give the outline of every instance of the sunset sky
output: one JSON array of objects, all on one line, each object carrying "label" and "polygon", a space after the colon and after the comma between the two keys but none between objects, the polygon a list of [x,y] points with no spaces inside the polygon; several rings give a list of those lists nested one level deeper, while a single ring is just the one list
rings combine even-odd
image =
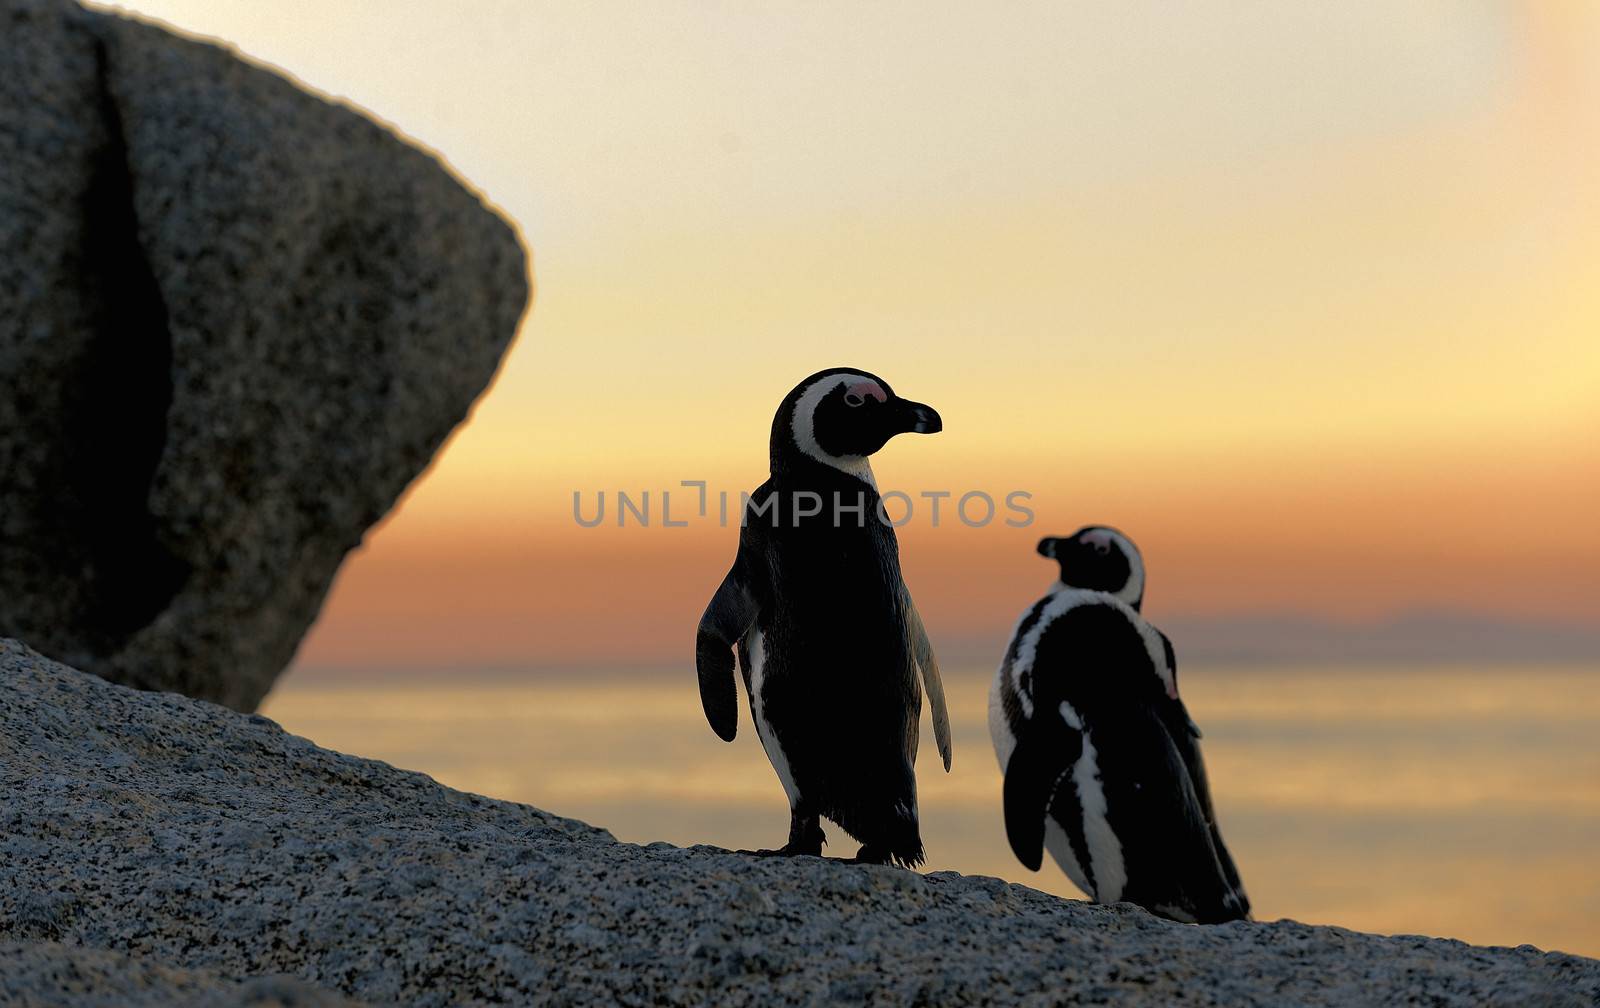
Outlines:
[{"label": "sunset sky", "polygon": [[[694,621],[731,559],[737,533],[700,520],[686,528],[577,528],[571,495],[662,490],[697,478],[734,495],[763,481],[772,409],[801,376],[839,363],[871,370],[943,414],[944,434],[895,439],[873,462],[885,489],[1032,493],[1033,528],[930,526],[922,509],[900,533],[907,578],[937,641],[1000,640],[1053,575],[1031,544],[1090,522],[1117,524],[1141,543],[1150,567],[1149,613],[1158,620],[1267,612],[1367,621],[1423,609],[1594,625],[1600,616],[1600,11],[1583,3],[1039,4],[996,10],[976,3],[549,4],[512,0],[138,0],[125,7],[236,46],[380,117],[441,154],[518,223],[534,257],[537,300],[496,384],[430,472],[347,565],[299,660],[306,666],[531,666],[687,660]],[[694,492],[677,490],[673,516],[686,513]]]}]

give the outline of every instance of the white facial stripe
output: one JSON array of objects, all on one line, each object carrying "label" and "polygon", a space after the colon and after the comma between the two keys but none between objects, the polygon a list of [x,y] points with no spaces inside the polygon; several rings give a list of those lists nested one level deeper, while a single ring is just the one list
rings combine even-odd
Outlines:
[{"label": "white facial stripe", "polygon": [[1130,571],[1128,582],[1122,589],[1114,593],[1118,598],[1131,606],[1139,602],[1142,598],[1145,580],[1145,575],[1141,555],[1135,546],[1125,536],[1111,531],[1110,535],[1115,548],[1120,548],[1129,565]]},{"label": "white facial stripe", "polygon": [[857,477],[876,489],[875,479],[866,456],[858,455],[836,456],[825,452],[815,438],[814,414],[822,399],[841,384],[849,386],[865,383],[876,384],[864,376],[847,373],[825,376],[807,388],[797,400],[792,421],[792,431],[797,446],[807,455],[818,461]]},{"label": "white facial stripe", "polygon": [[1144,587],[1144,572],[1141,560],[1137,554],[1130,551],[1127,555],[1130,563],[1130,575],[1128,581],[1123,588],[1112,594],[1118,599],[1131,606],[1141,601]]},{"label": "white facial stripe", "polygon": [[1142,600],[1145,578],[1142,558],[1138,550],[1125,536],[1110,529],[1098,528],[1081,534],[1078,541],[1110,549],[1119,549],[1128,562],[1130,570],[1128,581],[1123,587],[1112,593],[1115,597],[1131,606]]}]

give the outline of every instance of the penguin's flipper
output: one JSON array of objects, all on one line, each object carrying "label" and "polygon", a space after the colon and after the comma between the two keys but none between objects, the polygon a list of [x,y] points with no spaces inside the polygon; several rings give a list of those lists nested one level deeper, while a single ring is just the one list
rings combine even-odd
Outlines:
[{"label": "penguin's flipper", "polygon": [[742,554],[727,574],[708,605],[698,627],[696,642],[696,660],[699,688],[704,712],[713,731],[726,742],[735,739],[738,718],[734,647],[754,622],[759,612],[759,606],[744,577]]},{"label": "penguin's flipper", "polygon": [[1200,733],[1181,700],[1173,700],[1163,714],[1162,721],[1186,772],[1200,813],[1210,833],[1211,843],[1224,876],[1247,915],[1249,904],[1236,865],[1221,837],[1209,787],[1208,776],[1199,745]]},{"label": "penguin's flipper", "polygon": [[903,605],[908,649],[920,671],[925,692],[928,698],[936,742],[945,770],[949,773],[952,763],[952,748],[947,703],[938,664],[924,625],[908,590],[902,585]]},{"label": "penguin's flipper", "polygon": [[1122,897],[1168,917],[1206,924],[1246,918],[1249,910],[1241,889],[1227,871],[1232,866],[1213,823],[1208,821],[1178,744],[1179,738],[1191,738],[1187,731],[1174,735],[1161,711],[1140,708],[1103,724],[1106,747],[1099,759],[1118,768],[1114,781],[1108,782],[1108,800],[1120,811],[1124,827],[1117,830],[1128,862],[1160,867],[1142,878],[1132,879]]},{"label": "penguin's flipper", "polygon": [[[1161,718],[1168,734],[1187,772],[1195,796],[1211,836],[1211,843],[1223,874],[1247,917],[1250,905],[1235,863],[1220,835],[1209,786],[1208,776],[1199,745],[1202,734],[1179,697],[1173,697],[1167,702]],[[1167,663],[1175,683],[1177,674],[1175,651],[1170,639],[1161,633]]]},{"label": "penguin's flipper", "polygon": [[[1162,700],[1161,719],[1187,770],[1207,821],[1214,821],[1208,782],[1198,743],[1202,736],[1199,727],[1194,723],[1180,697],[1171,696]],[[1175,650],[1169,638],[1157,630],[1163,644],[1167,667],[1175,684],[1177,676]]]},{"label": "penguin's flipper", "polygon": [[1019,738],[1005,769],[1003,789],[1004,818],[1008,841],[1018,860],[1030,870],[1037,871],[1042,865],[1045,818],[1060,782],[1081,756],[1083,748],[1082,732],[1068,725],[1052,712],[1040,711]]}]

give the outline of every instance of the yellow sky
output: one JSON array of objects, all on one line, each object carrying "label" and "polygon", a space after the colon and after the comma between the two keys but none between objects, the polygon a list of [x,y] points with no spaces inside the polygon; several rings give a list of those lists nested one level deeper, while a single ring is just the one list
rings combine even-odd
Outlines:
[{"label": "yellow sky", "polygon": [[870,369],[944,414],[944,434],[893,441],[875,463],[884,487],[1031,492],[1040,524],[1025,530],[909,527],[901,534],[908,576],[936,635],[1001,633],[1050,575],[1030,550],[1037,535],[1104,520],[1132,533],[1151,561],[1152,615],[1292,610],[1358,619],[1424,606],[1592,621],[1600,617],[1600,338],[1600,14],[1582,4],[1345,3],[980,5],[615,3],[143,0],[126,6],[238,46],[371,110],[439,151],[519,222],[534,251],[539,301],[492,394],[405,505],[349,564],[301,659],[309,663],[550,662],[677,655],[734,548],[731,529],[576,529],[570,518],[572,491],[656,490],[695,478],[734,493],[762,481],[770,411],[798,377],[837,363]]}]

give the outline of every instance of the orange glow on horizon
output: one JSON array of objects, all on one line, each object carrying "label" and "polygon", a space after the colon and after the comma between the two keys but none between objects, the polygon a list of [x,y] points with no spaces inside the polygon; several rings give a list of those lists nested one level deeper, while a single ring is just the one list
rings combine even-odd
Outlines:
[{"label": "orange glow on horizon", "polygon": [[[284,0],[271,8],[182,0],[139,0],[127,6],[230,41],[332,93],[350,97],[438,150],[519,222],[536,259],[540,297],[494,388],[431,472],[346,567],[300,659],[305,664],[553,663],[676,660],[735,546],[732,529],[577,529],[571,492],[657,491],[694,478],[734,494],[762,482],[771,409],[797,378],[834,363],[868,368],[944,414],[944,434],[895,440],[873,463],[886,489],[1031,491],[1039,522],[1027,530],[907,527],[901,536],[906,575],[937,640],[1000,637],[1050,575],[1031,548],[1038,535],[1105,521],[1130,531],[1151,561],[1151,615],[1176,617],[1273,611],[1364,621],[1419,608],[1594,625],[1600,616],[1600,170],[1600,13],[1578,5],[1467,9],[1386,3],[1140,10],[1043,7],[1000,18],[963,4],[940,11],[827,3],[738,15],[491,3],[475,18],[417,1],[373,7]],[[798,40],[785,59],[767,58],[773,38]]]}]

